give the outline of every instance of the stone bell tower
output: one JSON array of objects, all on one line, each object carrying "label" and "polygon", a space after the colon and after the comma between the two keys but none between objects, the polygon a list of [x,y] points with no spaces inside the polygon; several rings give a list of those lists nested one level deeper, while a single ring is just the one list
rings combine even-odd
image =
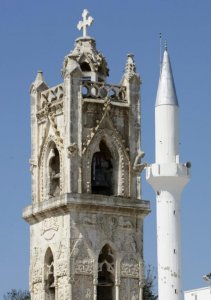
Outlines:
[{"label": "stone bell tower", "polygon": [[31,87],[31,144],[32,204],[24,210],[23,217],[30,225],[30,289],[32,300],[81,300],[85,299],[106,300],[142,300],[143,276],[143,219],[149,212],[149,202],[141,200],[141,191],[140,172],[146,166],[140,162],[144,154],[140,148],[140,78],[136,71],[133,55],[128,55],[124,75],[119,85],[107,84],[107,78],[109,72],[105,58],[96,48],[96,41],[87,34],[87,27],[94,21],[88,14],[88,10],[83,10],[83,21],[79,21],[78,28],[83,30],[83,36],[76,40],[74,49],[65,57],[62,70],[63,82],[53,87],[49,88],[45,82],[42,72],[38,72],[37,76]]}]

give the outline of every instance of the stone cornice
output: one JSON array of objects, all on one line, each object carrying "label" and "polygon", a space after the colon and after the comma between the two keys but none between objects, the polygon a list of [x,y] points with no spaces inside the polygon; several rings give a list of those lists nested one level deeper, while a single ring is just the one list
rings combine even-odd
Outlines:
[{"label": "stone cornice", "polygon": [[149,201],[135,199],[116,196],[110,196],[90,194],[65,194],[58,197],[52,198],[48,200],[35,204],[29,206],[24,209],[23,213],[23,217],[29,224],[33,224],[40,221],[48,216],[65,214],[77,209],[77,211],[81,211],[98,212],[110,213],[130,215],[135,215],[143,217],[149,214],[150,210],[150,205]]}]

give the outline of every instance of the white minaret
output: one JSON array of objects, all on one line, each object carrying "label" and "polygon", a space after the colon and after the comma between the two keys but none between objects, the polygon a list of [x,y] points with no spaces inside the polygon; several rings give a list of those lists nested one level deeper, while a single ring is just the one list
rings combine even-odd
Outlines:
[{"label": "white minaret", "polygon": [[148,166],[146,177],[149,183],[156,192],[157,206],[157,248],[158,270],[158,290],[159,300],[182,300],[181,277],[181,259],[180,224],[180,201],[181,193],[189,180],[189,173],[190,163],[184,164],[179,164],[179,108],[169,56],[166,48],[164,52],[155,107],[155,129],[156,161],[154,164]]}]

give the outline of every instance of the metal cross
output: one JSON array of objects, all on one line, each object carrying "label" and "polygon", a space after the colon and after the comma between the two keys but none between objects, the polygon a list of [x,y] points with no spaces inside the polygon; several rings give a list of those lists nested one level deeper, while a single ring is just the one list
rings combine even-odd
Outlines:
[{"label": "metal cross", "polygon": [[83,20],[84,21],[79,21],[78,25],[77,26],[78,30],[84,29],[83,30],[83,37],[87,37],[87,28],[89,25],[90,27],[94,20],[91,16],[88,17],[89,12],[88,11],[87,9],[84,9],[82,14]]}]

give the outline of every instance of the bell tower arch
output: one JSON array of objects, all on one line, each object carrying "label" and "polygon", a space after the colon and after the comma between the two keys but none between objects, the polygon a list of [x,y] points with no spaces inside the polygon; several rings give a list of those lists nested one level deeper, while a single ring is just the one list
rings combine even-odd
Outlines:
[{"label": "bell tower arch", "polygon": [[114,160],[109,149],[106,144],[104,140],[101,140],[99,146],[99,151],[95,152],[92,158],[91,175],[91,190],[92,194],[110,195],[114,195],[115,185],[114,163]]},{"label": "bell tower arch", "polygon": [[123,300],[123,295],[127,295],[126,299],[142,299],[143,276],[143,222],[150,209],[149,202],[142,199],[140,171],[145,167],[141,160],[143,153],[141,149],[140,92],[141,81],[136,69],[133,55],[128,55],[125,70],[120,84],[108,84],[109,71],[105,57],[96,49],[96,41],[86,33],[93,21],[86,9],[83,13],[83,19],[77,27],[83,30],[83,36],[77,39],[73,50],[65,56],[62,71],[63,81],[54,87],[48,87],[40,70],[31,86],[31,150],[32,204],[24,209],[23,217],[30,225],[30,291],[32,300],[81,300],[85,299],[102,300]]}]

